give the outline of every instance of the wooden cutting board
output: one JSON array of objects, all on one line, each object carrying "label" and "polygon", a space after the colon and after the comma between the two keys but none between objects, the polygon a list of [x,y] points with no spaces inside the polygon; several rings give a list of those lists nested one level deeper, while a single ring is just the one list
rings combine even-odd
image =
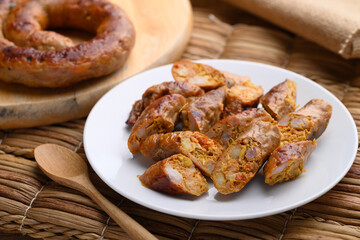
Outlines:
[{"label": "wooden cutting board", "polygon": [[[114,86],[130,76],[150,68],[172,62],[180,57],[187,43],[190,36],[192,25],[192,10],[189,0],[111,0],[120,6],[125,10],[135,26],[136,34],[136,40],[135,45],[125,65],[120,69],[111,75],[100,78],[88,80],[70,87],[59,89],[29,88],[23,86],[0,83],[0,129],[20,128],[51,124],[63,122],[87,116],[93,106],[101,96]],[[65,33],[78,42],[85,39],[90,36],[80,35],[75,31]]]}]

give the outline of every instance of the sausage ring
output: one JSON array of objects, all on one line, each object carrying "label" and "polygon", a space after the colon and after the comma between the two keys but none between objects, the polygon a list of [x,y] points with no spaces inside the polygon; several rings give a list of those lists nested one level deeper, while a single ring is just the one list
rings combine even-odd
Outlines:
[{"label": "sausage ring", "polygon": [[[98,77],[109,74],[122,66],[126,60],[134,44],[135,34],[132,23],[123,11],[117,6],[105,0],[1,0],[0,5],[0,25],[4,31],[0,31],[0,80],[11,83],[18,83],[33,87],[64,87],[86,79]],[[80,29],[97,35],[92,40],[75,45],[70,39],[51,31],[45,31],[43,29],[60,27]]]}]

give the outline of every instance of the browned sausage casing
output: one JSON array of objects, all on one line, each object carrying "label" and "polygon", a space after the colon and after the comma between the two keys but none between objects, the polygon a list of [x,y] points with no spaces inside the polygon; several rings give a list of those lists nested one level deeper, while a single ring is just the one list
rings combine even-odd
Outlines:
[{"label": "browned sausage casing", "polygon": [[256,140],[249,138],[244,139],[242,138],[238,138],[227,148],[220,158],[212,174],[211,179],[213,180],[215,188],[222,194],[227,194],[240,191],[250,180],[254,177],[263,161],[260,152],[260,144]]},{"label": "browned sausage casing", "polygon": [[126,122],[126,124],[130,125],[130,126],[134,125],[137,120],[141,114],[144,109],[143,105],[143,101],[141,99],[136,101],[135,102],[132,106],[131,113],[130,111],[129,117]]},{"label": "browned sausage casing", "polygon": [[200,87],[193,84],[189,82],[181,82],[172,81],[168,82],[164,82],[160,84],[154,85],[150,87],[143,93],[142,98],[144,106],[145,107],[146,107],[152,102],[162,96],[169,94],[179,94],[185,97],[186,98],[196,96],[200,96],[204,94],[204,92]]},{"label": "browned sausage casing", "polygon": [[128,147],[130,151],[134,154],[139,153],[140,143],[146,139],[149,136],[156,133],[162,133],[171,132],[174,128],[180,109],[182,108],[186,101],[184,97],[177,94],[163,96],[149,105],[142,113],[132,129],[128,141]]},{"label": "browned sausage casing", "polygon": [[131,111],[129,118],[126,123],[130,125],[134,124],[140,115],[144,108],[157,99],[165,95],[172,94],[180,94],[186,98],[194,96],[199,96],[204,94],[204,91],[199,87],[195,85],[188,82],[177,82],[174,81],[170,82],[164,82],[160,84],[154,85],[150,87],[144,92],[142,96],[142,100],[139,100],[135,102]]},{"label": "browned sausage casing", "polygon": [[281,118],[278,124],[282,135],[282,144],[294,142],[307,140],[311,140],[319,138],[326,128],[328,124],[332,114],[332,106],[328,103],[322,100],[318,99],[313,99],[304,106],[296,112],[290,113]]},{"label": "browned sausage casing", "polygon": [[[33,87],[49,87],[53,88],[67,86],[86,79],[93,78],[109,74],[122,66],[126,60],[134,44],[135,36],[134,26],[124,12],[117,5],[105,0],[60,0],[56,1],[38,0],[23,1],[19,0],[2,0],[0,4],[0,24],[3,28],[0,34],[0,80],[11,83],[18,83]],[[61,27],[82,29],[97,36],[88,41],[77,45],[73,44],[71,40],[51,31],[44,31],[43,29]]]},{"label": "browned sausage casing", "polygon": [[226,85],[229,88],[237,84],[250,80],[250,78],[246,76],[241,76],[236,74],[218,70],[208,65],[193,62],[185,60],[179,61],[174,63],[172,70],[172,74],[175,80],[181,82],[188,81],[201,87],[205,90],[209,90],[217,88],[220,86]]},{"label": "browned sausage casing", "polygon": [[283,145],[277,148],[271,155],[269,159],[266,163],[264,167],[265,183],[272,185],[283,182],[295,179],[301,175],[303,171],[304,166],[307,160],[311,154],[316,148],[317,144],[314,139],[314,141],[302,141]]},{"label": "browned sausage casing", "polygon": [[208,65],[193,62],[185,60],[174,63],[172,69],[172,74],[175,80],[179,82],[190,82],[206,90],[212,90],[225,85],[225,78],[224,74],[220,71]]},{"label": "browned sausage casing", "polygon": [[187,103],[182,110],[181,117],[183,124],[183,129],[185,130],[205,132],[213,125],[220,120],[221,112],[222,114],[224,104],[223,103],[226,95],[226,91],[225,87],[222,87],[208,92],[202,96],[189,99]]},{"label": "browned sausage casing", "polygon": [[194,163],[202,172],[205,176],[210,176],[218,159],[224,149],[215,141],[207,137],[203,134],[199,132],[183,131],[178,132],[174,132],[163,134],[155,134],[149,137],[143,142],[141,143],[140,148],[141,153],[145,156],[156,161],[160,160],[175,154],[180,153],[190,158]]},{"label": "browned sausage casing", "polygon": [[233,87],[235,85],[240,84],[247,81],[250,81],[250,78],[246,76],[242,76],[232,73],[222,71],[223,75],[224,74],[226,86],[229,88]]},{"label": "browned sausage casing", "polygon": [[254,108],[258,106],[259,101],[263,94],[263,89],[261,86],[257,86],[252,83],[251,84],[250,80],[237,84],[227,90],[227,94],[225,102],[225,107],[223,117],[226,117],[230,115],[234,115],[242,111],[247,108]]},{"label": "browned sausage casing", "polygon": [[260,99],[260,101],[263,106],[270,114],[275,120],[279,120],[285,115],[294,111],[296,107],[296,90],[297,86],[296,83],[286,78],[286,80],[275,86]]},{"label": "browned sausage casing", "polygon": [[217,190],[223,194],[227,194],[240,191],[255,175],[269,155],[280,145],[280,133],[277,127],[274,127],[265,122],[260,121],[249,129],[230,144],[219,159],[212,173],[211,177]]},{"label": "browned sausage casing", "polygon": [[244,111],[240,113],[223,119],[218,122],[210,128],[206,135],[216,141],[221,145],[226,148],[232,141],[236,140],[239,136],[243,134],[251,128],[258,122],[264,122],[268,124],[272,128],[276,128],[276,123],[272,118],[265,110],[253,108],[254,109],[249,109]]},{"label": "browned sausage casing", "polygon": [[143,185],[151,189],[162,192],[172,194],[189,194],[199,196],[208,190],[208,184],[205,178],[195,166],[189,158],[181,154],[177,154],[158,162],[153,165],[142,174],[139,178]]}]

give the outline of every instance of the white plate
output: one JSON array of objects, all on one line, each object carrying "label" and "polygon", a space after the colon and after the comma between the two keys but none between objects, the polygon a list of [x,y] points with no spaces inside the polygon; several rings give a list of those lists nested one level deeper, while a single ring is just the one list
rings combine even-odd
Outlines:
[{"label": "white plate", "polygon": [[139,155],[133,156],[127,148],[127,142],[130,130],[125,124],[134,101],[140,99],[143,92],[152,85],[172,80],[171,71],[172,65],[167,65],[138,74],[115,87],[102,97],[93,108],[87,119],[84,132],[84,143],[86,154],[91,165],[100,178],[113,189],[125,197],[139,204],[158,211],[178,216],[198,219],[215,220],[235,220],[255,218],[271,215],[295,208],[311,201],[325,193],[340,181],[350,168],[355,158],[358,144],[357,130],[354,121],[348,111],[338,99],[318,84],[298,74],[279,68],[258,63],[232,60],[204,60],[200,62],[213,66],[218,69],[242,75],[250,76],[253,83],[263,86],[265,93],[272,87],[288,78],[296,82],[298,86],[297,97],[297,103],[302,106],[313,98],[323,99],[333,105],[333,114],[327,129],[319,139],[317,149],[313,152],[306,165],[307,171],[296,180],[272,186],[265,185],[263,176],[260,172],[241,192],[228,195],[220,195],[210,182],[210,191],[199,197],[187,196],[170,196],[146,188],[142,186],[137,176],[142,174],[153,162]]}]

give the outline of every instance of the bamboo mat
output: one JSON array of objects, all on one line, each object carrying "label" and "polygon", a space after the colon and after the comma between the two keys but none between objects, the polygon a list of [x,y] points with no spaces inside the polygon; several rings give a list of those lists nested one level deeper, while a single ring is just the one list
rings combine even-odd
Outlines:
[{"label": "bamboo mat", "polygon": [[[88,198],[79,192],[57,185],[42,174],[33,159],[33,149],[43,143],[56,143],[78,152],[85,159],[82,143],[82,135],[85,118],[61,124],[0,132],[0,231],[19,235],[0,235],[0,239],[29,239],[33,238],[58,239],[128,239],[127,235],[95,204]],[[341,100],[349,110],[360,131],[360,61],[346,60],[316,45],[291,34],[259,19],[216,1],[210,1],[217,7],[209,8],[209,1],[197,1],[194,4],[194,28],[187,48],[183,54],[183,58],[193,59],[210,58],[228,58],[261,62],[285,68],[308,77],[325,87]],[[360,152],[358,151],[355,162],[350,170],[340,183],[323,196],[308,204],[284,213],[257,219],[237,221],[210,221],[181,218],[157,212],[138,205],[113,192],[92,172],[91,177],[96,186],[112,201],[160,239],[189,239],[193,240],[208,239],[360,239]],[[19,233],[28,236],[22,238]]]}]

